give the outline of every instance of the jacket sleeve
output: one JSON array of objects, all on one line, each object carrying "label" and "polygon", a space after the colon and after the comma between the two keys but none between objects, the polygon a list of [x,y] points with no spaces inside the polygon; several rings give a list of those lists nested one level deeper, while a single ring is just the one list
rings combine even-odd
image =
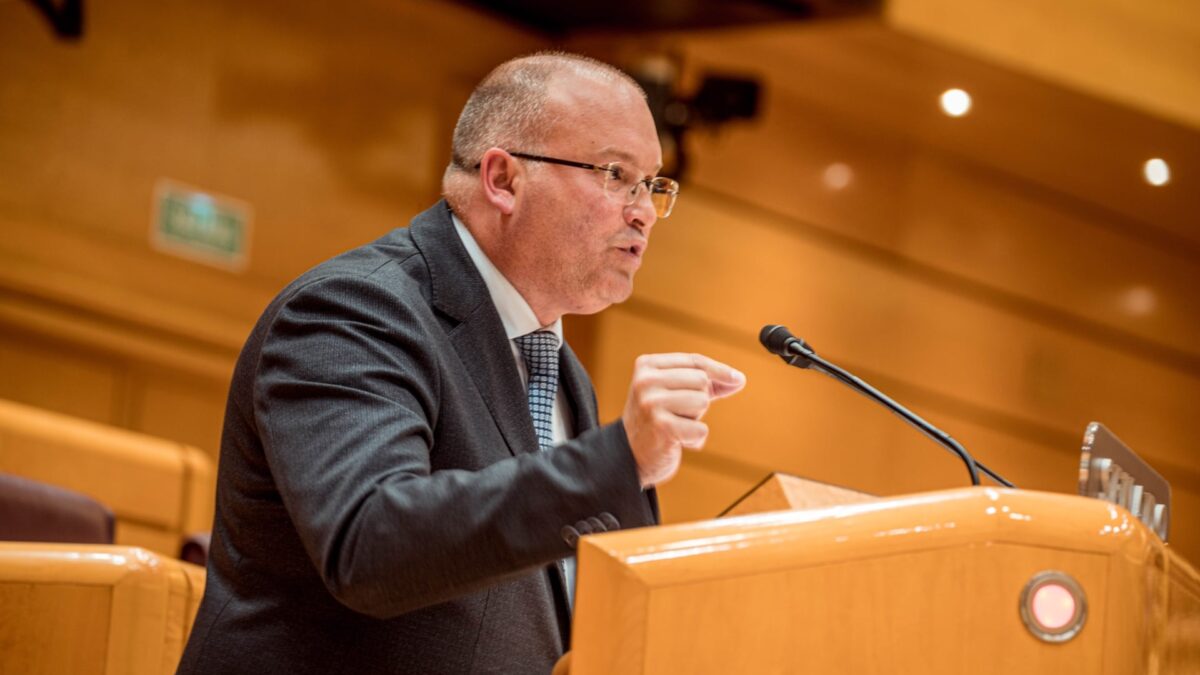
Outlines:
[{"label": "jacket sleeve", "polygon": [[383,619],[475,591],[572,553],[560,533],[564,525],[603,512],[612,513],[623,526],[649,524],[632,454],[621,422],[593,429],[550,451],[509,457],[479,470],[431,470],[434,430],[443,404],[440,379],[445,351],[434,349],[436,319],[426,304],[409,302],[366,277],[337,277],[318,280],[297,289],[277,307],[263,340],[254,382],[254,418],[274,483],[303,545],[330,592],[347,607]]}]

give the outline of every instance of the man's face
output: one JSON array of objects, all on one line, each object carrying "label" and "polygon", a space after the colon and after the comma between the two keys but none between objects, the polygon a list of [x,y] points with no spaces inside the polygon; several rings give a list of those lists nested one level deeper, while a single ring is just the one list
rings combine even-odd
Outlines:
[{"label": "man's face", "polygon": [[[517,246],[509,252],[522,263],[523,276],[533,283],[516,284],[542,319],[568,313],[590,314],[630,297],[634,275],[641,264],[656,215],[644,188],[633,205],[604,189],[604,172],[523,160],[526,179],[514,228],[506,243]],[[599,165],[618,161],[638,178],[653,177],[661,165],[661,151],[653,120],[643,98],[625,83],[607,84],[573,76],[560,78],[547,110],[553,125],[540,155]]]}]

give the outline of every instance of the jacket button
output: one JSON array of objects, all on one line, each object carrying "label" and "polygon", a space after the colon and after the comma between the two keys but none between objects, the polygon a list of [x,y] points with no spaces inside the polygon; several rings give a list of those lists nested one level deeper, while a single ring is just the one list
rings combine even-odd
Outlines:
[{"label": "jacket button", "polygon": [[603,512],[598,515],[600,520],[606,527],[608,531],[620,529],[620,523],[611,513]]},{"label": "jacket button", "polygon": [[592,533],[606,532],[609,528],[598,518],[593,516],[586,519],[586,522],[590,527]]},{"label": "jacket button", "polygon": [[566,544],[572,549],[576,548],[580,538],[580,533],[574,528],[570,526],[564,526],[560,532],[561,535]]},{"label": "jacket button", "polygon": [[[591,534],[597,531],[593,527],[587,519],[576,522],[575,529],[582,535],[586,535]],[[603,529],[598,530],[603,532]]]}]

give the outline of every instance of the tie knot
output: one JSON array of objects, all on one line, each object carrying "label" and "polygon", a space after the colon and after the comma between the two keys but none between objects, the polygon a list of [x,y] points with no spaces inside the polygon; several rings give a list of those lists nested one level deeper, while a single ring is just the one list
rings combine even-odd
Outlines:
[{"label": "tie knot", "polygon": [[550,331],[539,330],[516,338],[516,342],[530,374],[542,374],[557,373],[558,353],[558,338],[556,334]]}]

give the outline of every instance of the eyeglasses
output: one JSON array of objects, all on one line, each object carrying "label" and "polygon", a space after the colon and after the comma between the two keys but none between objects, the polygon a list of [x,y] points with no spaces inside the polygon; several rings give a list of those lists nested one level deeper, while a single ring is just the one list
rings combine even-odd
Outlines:
[{"label": "eyeglasses", "polygon": [[665,177],[637,178],[632,168],[619,162],[598,165],[510,151],[510,155],[527,160],[561,165],[602,172],[604,176],[604,190],[612,198],[622,200],[625,205],[631,205],[637,200],[643,188],[649,193],[651,202],[659,218],[667,218],[671,213],[679,192],[679,184],[675,180]]}]

